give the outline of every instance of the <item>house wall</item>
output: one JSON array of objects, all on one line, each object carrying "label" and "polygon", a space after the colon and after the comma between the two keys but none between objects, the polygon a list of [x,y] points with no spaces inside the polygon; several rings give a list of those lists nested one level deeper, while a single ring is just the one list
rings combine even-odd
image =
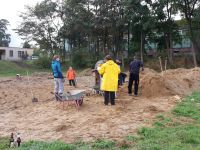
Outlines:
[{"label": "house wall", "polygon": [[[28,56],[32,56],[33,54],[33,49],[20,48],[14,47],[0,47],[0,49],[5,50],[5,55],[4,60],[12,60],[10,61],[14,60],[12,61],[22,60],[22,58],[18,56],[19,51],[26,53],[27,51]],[[10,51],[13,51],[13,55],[11,58],[10,54]]]}]

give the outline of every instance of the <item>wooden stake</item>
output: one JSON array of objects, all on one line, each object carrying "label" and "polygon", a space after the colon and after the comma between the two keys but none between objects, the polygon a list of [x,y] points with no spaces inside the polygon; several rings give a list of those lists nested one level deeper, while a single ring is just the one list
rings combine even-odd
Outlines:
[{"label": "wooden stake", "polygon": [[161,68],[161,73],[163,77],[163,70],[161,57],[159,57],[160,66]]},{"label": "wooden stake", "polygon": [[167,58],[166,56],[165,63],[165,73],[167,69]]}]

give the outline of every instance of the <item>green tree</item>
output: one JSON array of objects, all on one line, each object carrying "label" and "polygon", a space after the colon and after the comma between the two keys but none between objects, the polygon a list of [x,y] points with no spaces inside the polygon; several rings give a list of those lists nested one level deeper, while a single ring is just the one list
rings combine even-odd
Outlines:
[{"label": "green tree", "polygon": [[196,48],[196,51],[198,51],[197,54],[197,60],[199,64],[200,62],[200,51],[199,53],[200,49],[200,6],[195,10],[194,15],[193,23],[194,27],[193,31],[195,32],[193,32],[196,43],[195,42],[196,46],[195,44]]},{"label": "green tree", "polygon": [[198,41],[195,37],[195,34],[193,29],[195,26],[194,21],[193,23],[194,19],[195,11],[196,13],[200,5],[200,1],[198,0],[177,0],[176,3],[182,14],[185,18],[188,24],[188,28],[190,36],[190,38],[192,42],[192,52],[193,56],[194,66],[197,66],[197,58],[200,54],[199,50],[197,49]]},{"label": "green tree", "polygon": [[29,42],[25,41],[23,45],[23,48],[31,48],[31,44],[30,46]]},{"label": "green tree", "polygon": [[40,49],[44,49],[51,54],[51,56],[56,53],[60,53],[62,57],[63,42],[59,35],[60,35],[60,28],[62,27],[63,23],[61,19],[60,18],[60,12],[58,11],[59,7],[59,3],[54,2],[50,0],[45,0],[41,2],[32,7],[28,6],[26,8],[26,12],[21,14],[20,17],[22,18],[22,22],[21,23],[16,30],[18,34],[29,41],[35,41],[40,47]]},{"label": "green tree", "polygon": [[[157,0],[159,1],[155,1],[153,5],[154,15],[155,16],[157,21],[155,30],[157,35],[158,35],[158,38],[162,40],[163,37],[165,43],[164,44],[163,43],[164,47],[162,47],[168,51],[168,58],[170,63],[172,64],[173,60],[173,51],[171,50],[172,46],[172,38],[176,36],[177,37],[178,35],[178,26],[175,22],[173,18],[173,16],[177,14],[177,9],[175,6],[175,0]],[[174,34],[175,36],[173,36]],[[161,35],[163,36],[160,36]]]},{"label": "green tree", "polygon": [[[101,48],[104,54],[106,54],[112,52],[116,57],[120,55],[120,51],[124,48],[122,47],[123,43],[123,34],[125,30],[124,12],[124,8],[123,1],[119,0],[112,1],[102,0],[95,0],[93,4],[93,9],[95,18],[94,19],[94,35],[97,39],[96,42],[97,48],[97,52]],[[99,43],[103,43],[100,46]]]},{"label": "green tree", "polygon": [[[98,60],[101,54],[106,54],[111,52],[117,55],[122,48],[124,24],[123,19],[123,5],[121,0],[114,1],[100,0],[93,0],[95,1],[85,0],[78,1],[70,0],[66,0],[64,6],[64,25],[62,29],[63,36],[68,39],[72,49],[87,47],[87,53],[93,55]],[[93,48],[90,46],[93,45]]]},{"label": "green tree", "polygon": [[133,38],[134,45],[136,45],[139,50],[140,47],[140,51],[141,59],[143,61],[144,50],[145,40],[148,35],[152,35],[151,34],[155,26],[155,18],[152,14],[151,8],[152,2],[151,0],[127,0],[126,5],[126,11],[128,18],[131,22],[130,22]]},{"label": "green tree", "polygon": [[9,24],[9,22],[5,19],[0,19],[0,46],[3,46],[8,47],[10,42],[11,42],[10,34],[8,34],[6,33],[7,29],[7,27]]}]

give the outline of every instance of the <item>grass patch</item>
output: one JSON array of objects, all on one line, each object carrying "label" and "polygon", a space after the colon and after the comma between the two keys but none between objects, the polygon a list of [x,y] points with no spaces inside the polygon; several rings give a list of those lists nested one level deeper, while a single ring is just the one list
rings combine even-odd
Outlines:
[{"label": "grass patch", "polygon": [[[139,129],[138,133],[140,137],[140,138],[136,144],[134,145],[134,149],[141,150],[200,150],[200,128],[199,124],[200,118],[200,92],[196,92],[189,96],[188,96],[179,104],[173,109],[171,114],[165,115],[157,115],[156,120],[153,127],[151,128],[143,128]],[[185,122],[182,120],[186,120]]]},{"label": "grass patch", "polygon": [[168,127],[162,128],[158,127],[152,128],[144,128],[140,129],[139,134],[141,136],[141,140],[137,143],[135,147],[139,150],[146,150],[144,149],[153,150],[183,150],[183,149],[187,150],[191,150],[197,148],[199,145],[200,147],[200,131],[199,126],[191,125],[180,125],[182,126],[172,127]]},{"label": "grass patch", "polygon": [[16,150],[91,150],[108,149],[112,149],[114,147],[115,143],[112,141],[102,140],[98,140],[93,143],[89,143],[89,144],[79,141],[74,143],[75,144],[67,144],[59,141],[53,142],[48,143],[48,142],[35,141],[31,141],[24,144],[19,148],[15,149]]},{"label": "grass patch", "polygon": [[28,142],[24,144],[19,148],[15,149],[18,150],[75,150],[76,148],[76,146],[72,144],[66,144],[58,141],[49,143],[47,142],[35,141],[31,141],[29,142]]},{"label": "grass patch", "polygon": [[132,135],[129,135],[124,139],[130,142],[137,142],[139,139],[140,138]]},{"label": "grass patch", "polygon": [[9,139],[7,138],[1,138],[0,136],[0,150],[6,150],[9,146]]},{"label": "grass patch", "polygon": [[103,140],[99,139],[93,143],[92,146],[93,148],[98,149],[111,149],[115,147],[115,142],[108,140]]},{"label": "grass patch", "polygon": [[200,93],[196,92],[191,95],[185,98],[182,103],[178,104],[176,108],[173,111],[173,113],[177,116],[182,116],[191,118],[197,120],[199,123],[200,121]]},{"label": "grass patch", "polygon": [[20,62],[4,61],[0,61],[0,77],[16,76],[16,74],[24,75],[28,74],[27,73],[28,70],[29,74],[31,74],[35,72],[40,72],[45,71],[45,72],[49,70],[45,70],[39,69],[31,63],[29,62]]}]

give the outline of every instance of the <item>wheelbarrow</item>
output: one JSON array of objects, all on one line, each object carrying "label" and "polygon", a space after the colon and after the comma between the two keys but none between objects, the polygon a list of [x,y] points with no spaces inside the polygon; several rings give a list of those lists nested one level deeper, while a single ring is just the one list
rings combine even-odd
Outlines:
[{"label": "wheelbarrow", "polygon": [[61,103],[62,101],[63,107],[64,110],[64,104],[67,103],[67,106],[71,105],[71,104],[76,106],[78,109],[82,104],[83,106],[83,100],[85,91],[83,90],[73,90],[69,91],[65,93],[64,93],[61,95],[57,95],[58,98]]}]

